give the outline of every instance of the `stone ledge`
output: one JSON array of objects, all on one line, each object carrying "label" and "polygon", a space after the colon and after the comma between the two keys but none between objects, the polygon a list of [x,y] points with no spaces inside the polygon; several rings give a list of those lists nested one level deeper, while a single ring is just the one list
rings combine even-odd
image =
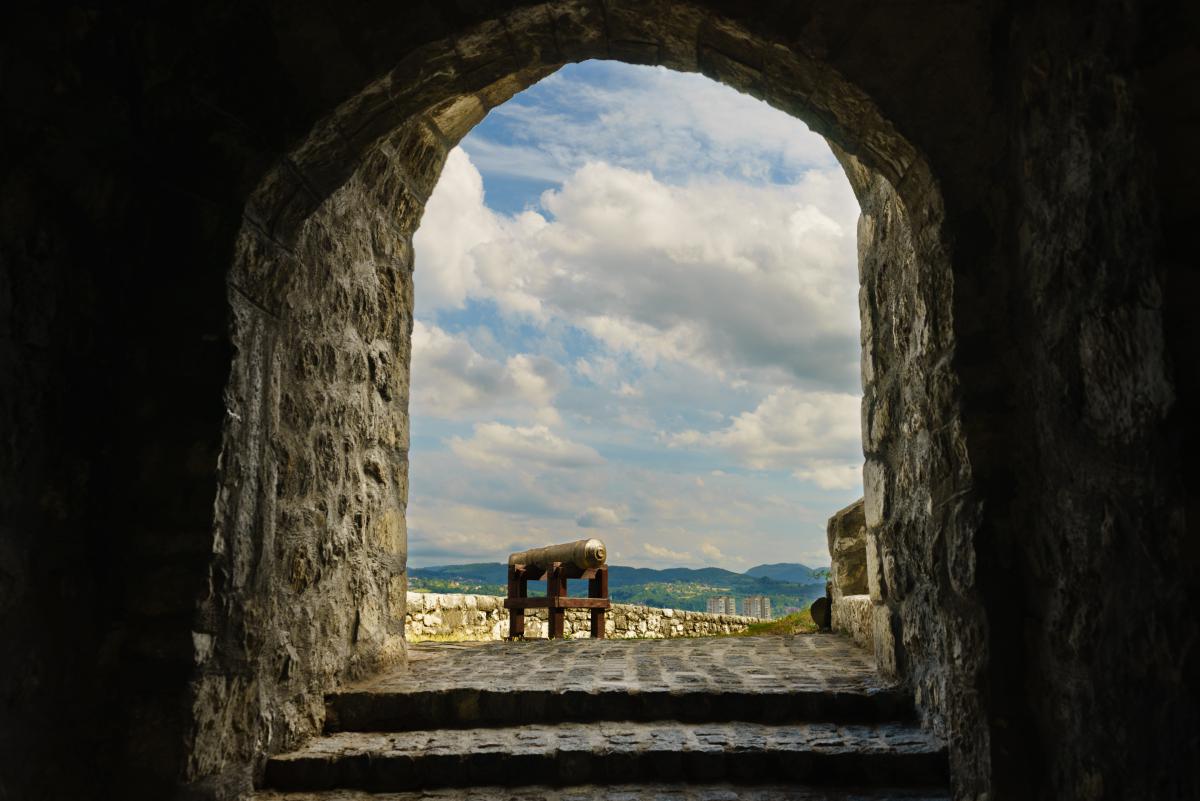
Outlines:
[{"label": "stone ledge", "polygon": [[836,788],[790,784],[774,786],[742,786],[731,784],[640,784],[636,785],[585,785],[565,787],[534,786],[522,788],[502,787],[481,787],[465,789],[438,789],[410,792],[377,794],[354,790],[288,793],[265,790],[252,795],[251,801],[626,801],[644,798],[660,801],[826,801],[951,801],[945,790],[914,788]]},{"label": "stone ledge", "polygon": [[536,724],[510,727],[403,732],[339,732],[316,739],[294,752],[269,758],[263,781],[278,790],[307,790],[340,787],[385,791],[495,784],[522,785],[535,776],[556,784],[594,781],[619,774],[629,782],[675,779],[706,781],[753,778],[758,781],[800,780],[843,784],[869,776],[879,782],[913,786],[943,785],[947,779],[946,747],[936,736],[910,723],[851,724],[823,722],[770,725],[740,722],[683,724],[673,721],[653,722],[598,721],[586,723]]}]

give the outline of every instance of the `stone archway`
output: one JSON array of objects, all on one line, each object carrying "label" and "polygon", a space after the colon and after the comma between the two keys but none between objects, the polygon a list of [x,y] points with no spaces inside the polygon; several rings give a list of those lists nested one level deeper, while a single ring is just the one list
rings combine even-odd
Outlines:
[{"label": "stone archway", "polygon": [[[873,382],[865,418],[873,519],[882,535],[888,610],[923,708],[950,732],[956,785],[964,797],[1194,797],[1198,678],[1194,396],[1195,104],[1187,90],[1197,75],[1195,4],[942,3],[553,0],[417,0],[337,9],[315,2],[114,3],[79,8],[19,3],[4,41],[6,171],[0,214],[0,624],[5,630],[1,795],[235,796],[263,755],[316,726],[322,691],[340,676],[396,656],[383,588],[402,581],[401,524],[403,427],[405,320],[377,304],[407,287],[406,203],[418,204],[445,144],[485,108],[564,60],[588,55],[700,69],[801,116],[864,166],[856,185],[865,196],[863,301]],[[213,473],[221,460],[214,538]]]},{"label": "stone archway", "polygon": [[[863,290],[866,474],[869,523],[888,546],[889,583],[903,566],[911,597],[897,589],[879,609],[883,669],[919,686],[930,725],[983,717],[979,697],[953,688],[971,683],[984,658],[983,616],[969,575],[957,584],[954,624],[943,623],[944,563],[922,558],[937,530],[955,529],[961,562],[973,562],[970,518],[934,519],[919,508],[935,488],[969,506],[971,487],[952,363],[951,271],[941,190],[923,156],[861,87],[809,52],[830,46],[816,40],[796,48],[697,3],[656,3],[652,14],[632,5],[573,2],[518,8],[415,49],[337,108],[272,169],[249,199],[229,282],[235,347],[217,511],[219,566],[208,602],[215,646],[193,704],[199,727],[191,762],[195,778],[243,769],[266,753],[287,748],[319,726],[323,691],[342,678],[402,660],[409,371],[413,304],[411,240],[448,151],[494,106],[569,61],[608,58],[702,72],[806,120],[832,142],[865,209],[860,232]],[[985,734],[955,752],[962,774],[986,784]],[[898,422],[903,419],[940,435],[916,451],[899,443]],[[953,648],[972,656],[949,672],[945,654]],[[252,629],[255,652],[228,636]],[[913,631],[910,651],[902,645],[905,625]]]}]

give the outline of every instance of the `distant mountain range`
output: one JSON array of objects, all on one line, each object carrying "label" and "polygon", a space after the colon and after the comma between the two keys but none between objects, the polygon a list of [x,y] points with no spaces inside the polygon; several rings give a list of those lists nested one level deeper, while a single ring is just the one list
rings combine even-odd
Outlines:
[{"label": "distant mountain range", "polygon": [[[614,565],[609,568],[609,593],[614,601],[704,611],[707,598],[716,595],[731,595],[740,598],[750,595],[766,595],[771,597],[773,607],[778,615],[786,607],[803,607],[825,592],[825,570],[812,568],[796,563],[778,563],[755,566],[742,574],[720,568],[639,568]],[[506,593],[507,566],[499,563],[475,563],[409,569],[410,588],[417,591],[454,592],[501,595]],[[586,583],[572,582],[571,595],[586,595]],[[531,586],[531,594],[539,594],[540,584]]]},{"label": "distant mountain range", "polygon": [[769,578],[778,581],[796,583],[807,583],[818,579],[824,582],[824,573],[817,570],[798,563],[776,563],[758,565],[744,572],[746,576],[758,578]]}]

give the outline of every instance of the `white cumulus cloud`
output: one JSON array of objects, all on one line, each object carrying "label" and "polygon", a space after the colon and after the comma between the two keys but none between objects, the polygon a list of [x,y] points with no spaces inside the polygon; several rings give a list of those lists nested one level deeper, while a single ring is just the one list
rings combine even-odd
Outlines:
[{"label": "white cumulus cloud", "polygon": [[600,465],[605,460],[592,448],[557,435],[544,425],[523,427],[506,425],[501,423],[481,423],[473,426],[473,434],[470,438],[454,437],[449,440],[449,446],[457,456],[471,463],[504,467],[518,465],[548,468],[572,469]]},{"label": "white cumulus cloud", "polygon": [[669,560],[676,563],[691,563],[695,561],[694,556],[686,552],[673,550],[647,542],[643,544],[643,548],[646,553],[658,560]]},{"label": "white cumulus cloud", "polygon": [[793,476],[799,480],[811,482],[822,489],[829,490],[848,490],[860,487],[862,480],[862,458],[854,460],[837,462],[838,461],[817,462],[793,471]]},{"label": "white cumulus cloud", "polygon": [[492,302],[506,317],[543,326],[556,319],[585,330],[615,354],[631,355],[647,366],[671,360],[738,379],[770,376],[843,390],[858,389],[857,273],[855,267],[857,205],[839,168],[809,171],[794,185],[754,185],[718,178],[682,185],[665,184],[652,175],[601,163],[584,164],[558,189],[542,195],[547,217],[531,210],[510,218],[485,208],[481,191],[462,191],[480,185],[477,169],[459,149],[447,161],[443,178],[429,206],[417,245],[418,302],[426,309],[457,307],[471,299]]},{"label": "white cumulus cloud", "polygon": [[514,354],[502,361],[481,355],[464,336],[450,334],[436,325],[414,321],[412,366],[413,414],[442,419],[465,419],[482,412],[494,418],[529,419],[549,425],[559,423],[559,416],[554,406],[555,397],[567,381],[565,369],[545,356]]},{"label": "white cumulus cloud", "polygon": [[827,487],[846,487],[844,471],[831,470],[831,459],[841,456],[846,464],[861,463],[860,446],[860,398],[855,394],[826,392],[805,392],[790,387],[772,392],[754,410],[735,416],[726,427],[707,432],[691,429],[664,437],[670,446],[714,449],[724,453],[738,464],[757,470],[790,469],[794,474]]},{"label": "white cumulus cloud", "polygon": [[578,526],[586,528],[597,528],[615,526],[620,524],[621,518],[618,512],[612,508],[601,506],[592,506],[578,516],[576,522]]}]

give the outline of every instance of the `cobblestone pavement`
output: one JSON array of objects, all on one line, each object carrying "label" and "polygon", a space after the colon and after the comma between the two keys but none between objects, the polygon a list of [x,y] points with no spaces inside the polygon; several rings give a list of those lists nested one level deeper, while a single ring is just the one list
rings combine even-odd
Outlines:
[{"label": "cobblestone pavement", "polygon": [[692,722],[731,721],[782,723],[802,721],[875,722],[913,719],[911,697],[878,676],[867,654],[847,639],[836,635],[799,635],[792,637],[739,637],[663,640],[485,642],[470,644],[431,643],[413,646],[409,667],[330,695],[327,701],[327,731],[386,731],[559,722],[674,720]]},{"label": "cobblestone pavement", "polygon": [[868,692],[891,687],[876,673],[873,657],[844,636],[832,634],[804,634],[792,636],[734,637],[657,640],[542,640],[518,642],[450,643],[423,643],[410,646],[410,667],[396,671],[351,688],[357,690],[407,693],[467,688],[502,692],[554,688],[561,690],[661,692],[686,691],[774,693],[785,692]]},{"label": "cobblestone pavement", "polygon": [[370,794],[359,791],[332,791],[321,793],[287,793],[261,792],[254,797],[254,801],[950,801],[947,791],[934,789],[888,789],[821,788],[790,786],[758,786],[746,787],[724,784],[690,786],[682,785],[649,784],[645,785],[586,786],[562,788],[537,787],[513,788],[490,787],[449,789],[407,793]]}]

